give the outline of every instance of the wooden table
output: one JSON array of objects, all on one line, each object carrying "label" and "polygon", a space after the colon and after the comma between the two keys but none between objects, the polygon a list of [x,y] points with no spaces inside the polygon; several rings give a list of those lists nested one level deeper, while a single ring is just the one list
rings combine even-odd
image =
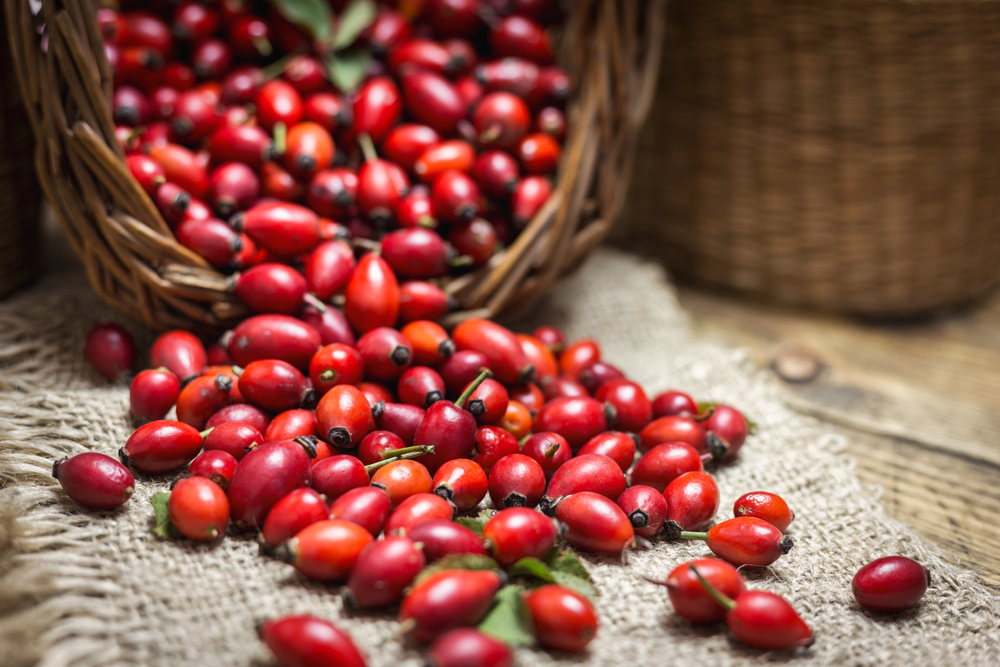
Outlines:
[{"label": "wooden table", "polygon": [[818,362],[818,373],[812,380],[784,382],[788,402],[798,410],[835,424],[847,434],[862,480],[883,487],[881,501],[889,513],[915,527],[922,535],[944,547],[991,585],[1000,589],[1000,294],[971,309],[919,323],[897,324],[869,324],[838,317],[810,314],[752,302],[681,285],[678,294],[698,336],[751,349],[758,364],[795,381],[809,375],[811,360]]}]

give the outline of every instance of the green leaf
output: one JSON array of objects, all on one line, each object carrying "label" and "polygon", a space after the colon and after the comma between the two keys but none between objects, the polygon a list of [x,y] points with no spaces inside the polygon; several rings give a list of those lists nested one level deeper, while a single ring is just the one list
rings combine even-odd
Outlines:
[{"label": "green leaf", "polygon": [[534,639],[530,614],[521,596],[521,587],[514,585],[508,585],[500,590],[495,597],[495,605],[477,628],[484,633],[514,646],[527,646],[533,643]]},{"label": "green leaf", "polygon": [[575,575],[564,572],[557,571],[552,573],[556,583],[571,589],[586,596],[595,597],[600,595],[589,581]]},{"label": "green leaf", "polygon": [[172,523],[169,516],[168,504],[170,496],[170,492],[162,492],[154,495],[150,500],[155,512],[155,519],[154,532],[161,537],[169,539],[176,539],[183,538],[183,536]]},{"label": "green leaf", "polygon": [[325,60],[330,81],[343,93],[353,92],[363,81],[367,73],[369,63],[372,57],[367,49],[359,48],[328,55]]},{"label": "green leaf", "polygon": [[337,29],[333,44],[333,49],[340,50],[354,43],[360,33],[370,26],[374,21],[377,15],[377,6],[373,0],[353,0],[342,12],[338,20]]},{"label": "green leaf", "polygon": [[539,559],[531,557],[526,557],[519,560],[509,567],[507,571],[510,576],[520,576],[533,577],[549,583],[556,583],[553,573],[547,565]]},{"label": "green leaf", "polygon": [[479,554],[451,554],[424,568],[414,580],[414,586],[418,584],[432,574],[446,570],[499,570],[499,565],[492,558]]},{"label": "green leaf", "polygon": [[328,0],[269,0],[275,9],[287,20],[306,31],[314,39],[322,41],[329,41],[331,34],[330,30],[332,15]]},{"label": "green leaf", "polygon": [[492,517],[494,513],[492,510],[483,510],[475,517],[459,517],[455,519],[456,522],[472,530],[478,535],[482,536],[484,527]]},{"label": "green leaf", "polygon": [[553,550],[545,557],[545,562],[551,569],[554,575],[557,573],[563,573],[571,575],[590,583],[592,579],[574,552],[568,549],[564,549],[560,551]]}]

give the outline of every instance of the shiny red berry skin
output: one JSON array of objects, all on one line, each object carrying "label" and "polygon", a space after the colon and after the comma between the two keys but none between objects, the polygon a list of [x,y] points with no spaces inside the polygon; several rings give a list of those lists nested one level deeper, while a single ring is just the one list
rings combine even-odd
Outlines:
[{"label": "shiny red berry skin", "polygon": [[535,129],[539,132],[547,134],[556,140],[561,142],[565,137],[567,128],[567,123],[565,115],[559,108],[549,106],[540,110],[536,116],[535,125]]},{"label": "shiny red berry skin", "polygon": [[332,163],[335,151],[334,141],[329,132],[320,124],[307,121],[302,121],[287,130],[286,150],[283,156],[285,167],[300,180],[306,180],[312,177],[316,173],[328,168]]},{"label": "shiny red berry skin", "polygon": [[434,218],[432,202],[428,193],[414,188],[400,202],[396,212],[396,220],[399,227],[404,229],[418,227],[424,227],[433,229],[439,227],[439,222]]},{"label": "shiny red berry skin", "polygon": [[443,134],[451,133],[456,123],[466,116],[466,108],[454,85],[448,79],[432,71],[416,69],[409,69],[402,72],[400,76],[404,101],[407,109],[414,118]]},{"label": "shiny red berry skin", "polygon": [[436,30],[445,36],[468,36],[474,34],[482,24],[482,19],[480,14],[482,2],[478,0],[428,0],[426,11],[429,19]]},{"label": "shiny red berry skin", "polygon": [[400,166],[387,160],[375,158],[365,162],[358,169],[357,205],[360,212],[375,224],[387,226],[395,217],[398,207],[410,189],[409,178]]},{"label": "shiny red berry skin", "polygon": [[524,595],[524,599],[532,618],[535,635],[541,645],[547,649],[575,652],[581,651],[595,638],[599,624],[597,615],[588,599],[579,593],[558,585],[550,584],[536,589]]},{"label": "shiny red berry skin", "polygon": [[404,123],[391,129],[382,143],[381,154],[386,158],[398,164],[408,171],[412,171],[416,162],[426,150],[441,143],[440,135],[432,128],[426,125],[414,123]]},{"label": "shiny red berry skin", "polygon": [[249,363],[238,380],[240,391],[249,402],[271,412],[280,412],[291,409],[312,407],[316,400],[316,393],[309,384],[308,380],[300,371],[290,364],[279,360],[261,360]]},{"label": "shiny red berry skin", "polygon": [[52,470],[52,474],[73,501],[86,508],[103,510],[117,508],[129,500],[134,493],[135,485],[134,478],[128,468],[109,456],[95,452],[85,452],[54,462]]},{"label": "shiny red berry skin", "polygon": [[321,337],[317,331],[298,319],[283,315],[258,315],[244,320],[234,329],[229,345],[229,352],[238,365],[245,366],[254,361],[264,359],[278,359],[288,362],[300,370],[307,370],[312,357],[322,345]]},{"label": "shiny red berry skin", "polygon": [[592,438],[579,450],[578,455],[603,455],[615,461],[624,473],[634,462],[636,447],[636,438],[634,434],[617,431],[608,431]]},{"label": "shiny red berry skin", "polygon": [[247,66],[232,70],[222,80],[220,94],[220,99],[223,104],[230,105],[236,104],[243,105],[253,103],[256,99],[265,78],[263,71],[259,67]]},{"label": "shiny red berry skin", "polygon": [[383,55],[396,44],[401,43],[410,37],[411,27],[406,17],[398,11],[382,6],[368,32],[368,45],[376,54]]},{"label": "shiny red berry skin", "polygon": [[347,586],[355,603],[361,608],[368,609],[390,606],[401,600],[405,589],[409,586],[425,564],[425,559],[420,549],[409,537],[390,535],[383,539],[371,543],[361,552],[348,580]]},{"label": "shiny red berry skin", "polygon": [[549,180],[542,176],[527,176],[518,182],[511,197],[511,217],[515,226],[520,229],[527,225],[534,217],[549,198],[552,192],[552,186]]},{"label": "shiny red berry skin", "polygon": [[274,505],[294,489],[309,486],[311,482],[311,457],[298,442],[281,441],[266,443],[255,448],[241,460],[230,482],[227,493],[229,498],[233,520],[241,528],[253,530],[261,528],[268,513]]},{"label": "shiny red berry skin", "polygon": [[529,557],[541,559],[551,550],[555,542],[557,533],[555,524],[550,518],[541,513],[531,509],[520,507],[511,507],[497,512],[489,521],[483,529],[483,537],[488,543],[492,556],[502,567],[507,568],[523,558]]},{"label": "shiny red berry skin", "polygon": [[304,274],[309,290],[315,294],[320,300],[326,301],[339,292],[346,286],[354,270],[356,263],[353,253],[349,245],[342,241],[331,240],[320,243],[309,255],[304,268]]},{"label": "shiny red berry skin", "polygon": [[590,455],[578,455],[568,461],[557,470],[550,481],[547,495],[553,499],[585,491],[598,493],[615,502],[626,487],[625,475],[615,461],[604,455]]},{"label": "shiny red berry skin", "polygon": [[470,529],[448,519],[428,519],[417,524],[410,529],[407,534],[413,541],[422,544],[422,549],[428,563],[433,562],[448,555],[469,553],[483,555],[487,555],[487,551],[482,538]]},{"label": "shiny red berry skin", "polygon": [[273,150],[273,144],[270,137],[260,127],[252,125],[224,125],[216,130],[209,141],[208,148],[214,161],[218,163],[241,163],[251,168],[258,168],[270,157]]},{"label": "shiny red berry skin", "polygon": [[165,172],[162,167],[153,159],[145,155],[139,154],[126,157],[127,164],[132,174],[143,188],[150,196],[154,196],[157,190],[166,180]]},{"label": "shiny red berry skin", "polygon": [[[421,407],[401,403],[386,402],[380,407],[373,407],[373,412],[376,416],[377,427],[381,430],[389,431],[396,435],[404,442],[405,446],[413,445],[416,431],[425,416],[425,410]],[[394,398],[390,394],[390,402]]]},{"label": "shiny red berry skin", "polygon": [[295,179],[296,178],[276,162],[267,162],[260,166],[261,197],[290,202],[294,202],[300,200],[305,192],[305,185]]},{"label": "shiny red berry skin", "polygon": [[509,389],[508,394],[509,401],[517,401],[523,405],[531,411],[536,412],[544,405],[546,399],[544,394],[538,385],[534,383],[530,383],[522,385],[517,385]]},{"label": "shiny red berry skin", "polygon": [[451,170],[467,173],[471,172],[474,166],[476,158],[476,152],[474,148],[469,142],[457,139],[439,142],[427,148],[421,153],[413,164],[412,169],[421,181],[432,184],[441,174]]},{"label": "shiny red berry skin", "polygon": [[166,180],[177,185],[194,197],[201,200],[205,200],[209,193],[210,184],[207,171],[204,166],[199,163],[195,154],[182,146],[170,143],[151,145],[148,150],[149,155],[162,166],[166,175]]},{"label": "shiny red berry skin", "polygon": [[388,67],[397,75],[404,69],[418,68],[447,76],[454,68],[450,55],[443,45],[435,41],[418,37],[407,40],[394,48],[387,59]]},{"label": "shiny red berry skin", "polygon": [[331,503],[329,518],[334,519],[339,519],[357,524],[367,530],[373,537],[377,537],[381,532],[391,509],[390,497],[384,489],[376,486],[364,486],[349,490]]},{"label": "shiny red berry skin", "polygon": [[205,477],[217,484],[222,490],[226,489],[238,464],[236,458],[227,452],[215,450],[201,452],[191,463],[188,470],[189,476]]},{"label": "shiny red berry skin", "polygon": [[520,97],[507,92],[492,92],[481,99],[472,115],[472,123],[477,133],[480,144],[487,148],[494,148],[508,150],[516,147],[529,130],[531,123],[531,115],[528,107]]},{"label": "shiny red berry skin", "polygon": [[430,493],[432,489],[432,478],[426,467],[418,461],[405,459],[389,463],[372,474],[371,485],[382,487],[389,495],[393,508],[397,507],[408,498],[417,494]]},{"label": "shiny red berry skin", "polygon": [[438,373],[430,368],[422,366],[409,367],[400,377],[397,387],[397,393],[401,402],[424,407],[428,407],[435,402],[444,398],[445,389],[443,381]]},{"label": "shiny red berry skin", "polygon": [[234,282],[234,289],[236,296],[255,312],[293,315],[301,309],[303,298],[308,289],[306,280],[301,273],[286,265],[275,263],[262,263],[238,274]]},{"label": "shiny red berry skin", "polygon": [[560,398],[590,397],[590,394],[582,384],[575,380],[564,377],[554,377],[544,383],[544,396],[549,400]]},{"label": "shiny red berry skin", "polygon": [[496,230],[490,222],[482,218],[475,218],[464,224],[459,224],[452,227],[448,235],[448,240],[454,247],[456,252],[462,257],[471,260],[470,265],[474,268],[484,266],[496,252],[498,241],[498,235]]},{"label": "shiny red berry skin", "polygon": [[354,112],[345,100],[332,92],[318,92],[308,96],[304,102],[304,119],[321,125],[329,132],[334,133],[350,127]]},{"label": "shiny red berry skin", "polygon": [[543,326],[536,329],[531,335],[540,341],[554,354],[561,353],[566,346],[566,337],[564,333],[556,327],[550,326]]},{"label": "shiny red berry skin", "polygon": [[336,343],[351,346],[355,345],[355,337],[349,323],[343,313],[335,308],[327,308],[323,313],[310,305],[306,305],[299,316],[300,320],[313,329],[319,334],[322,346]]},{"label": "shiny red berry skin", "polygon": [[532,427],[536,431],[553,431],[563,436],[576,452],[588,441],[595,436],[611,429],[614,425],[614,420],[607,417],[614,417],[614,409],[610,405],[588,397],[577,397],[573,398],[558,398],[547,402],[535,416]]},{"label": "shiny red berry skin", "polygon": [[195,73],[202,79],[209,79],[216,80],[222,77],[231,67],[233,60],[233,52],[230,46],[224,41],[213,38],[207,38],[193,47],[190,57],[191,65]]},{"label": "shiny red berry skin", "polygon": [[[432,207],[435,217],[439,220],[450,223],[457,224],[470,221],[479,213],[481,196],[478,185],[472,178],[463,172],[455,170],[447,170],[436,177],[432,185],[431,195]],[[430,277],[428,276],[414,276],[418,277]]]},{"label": "shiny red berry skin", "polygon": [[173,112],[170,119],[170,139],[175,142],[195,147],[211,135],[224,123],[223,108],[198,89],[192,89],[179,94],[173,106]]},{"label": "shiny red berry skin", "polygon": [[795,516],[785,501],[779,495],[768,492],[758,491],[745,494],[734,503],[734,517],[749,516],[758,518],[768,522],[784,533]]},{"label": "shiny red berry skin", "polygon": [[639,459],[631,473],[631,483],[651,486],[662,493],[668,485],[684,473],[693,472],[703,472],[704,465],[700,455],[694,448],[686,443],[673,442],[658,445],[652,448]]},{"label": "shiny red berry skin", "polygon": [[444,328],[434,322],[427,320],[418,320],[404,325],[399,332],[411,343],[414,364],[422,366],[439,366],[455,353],[455,347]]},{"label": "shiny red berry skin", "polygon": [[475,446],[473,452],[473,460],[480,465],[487,474],[491,472],[493,465],[502,458],[508,455],[519,453],[520,446],[517,440],[506,430],[498,426],[484,426],[477,429]]},{"label": "shiny red berry skin", "polygon": [[182,40],[195,42],[208,37],[215,33],[220,23],[220,18],[218,13],[211,9],[195,2],[189,2],[181,5],[173,14],[172,27],[172,34]]},{"label": "shiny red berry skin", "polygon": [[375,428],[371,409],[365,396],[358,388],[351,385],[339,385],[326,392],[316,407],[317,429],[323,439],[337,448],[356,448],[363,437]]},{"label": "shiny red berry skin", "polygon": [[202,448],[202,437],[196,429],[181,422],[166,420],[157,420],[141,426],[131,435],[123,448],[118,453],[124,464],[144,473],[155,474],[173,471],[190,462]]},{"label": "shiny red berry skin", "polygon": [[132,369],[135,358],[135,347],[131,334],[118,324],[112,323],[102,323],[91,329],[86,338],[85,345],[85,353],[88,360],[95,369],[106,378],[113,380]]},{"label": "shiny red berry skin", "polygon": [[726,618],[728,610],[710,596],[691,569],[692,565],[696,567],[698,573],[720,592],[731,599],[736,599],[747,590],[743,578],[734,566],[720,559],[714,558],[703,558],[686,562],[675,568],[669,575],[665,583],[675,613],[693,623],[703,625],[718,623]]},{"label": "shiny red berry skin", "polygon": [[264,524],[261,534],[264,544],[274,547],[293,537],[302,530],[311,524],[328,519],[328,510],[325,500],[317,491],[307,488],[300,488],[292,491],[283,498],[273,507]]},{"label": "shiny red berry skin", "polygon": [[520,178],[520,170],[517,162],[508,153],[498,150],[492,150],[482,153],[477,159],[473,168],[473,174],[479,186],[486,195],[497,198],[504,198],[509,196],[515,189]]},{"label": "shiny red berry skin", "polygon": [[176,375],[163,367],[162,369],[148,369],[140,372],[131,383],[129,396],[131,413],[135,419],[144,420],[153,420],[162,419],[176,402],[180,391],[180,382]]},{"label": "shiny red berry skin", "polygon": [[287,127],[291,127],[301,121],[304,113],[303,102],[299,93],[291,84],[279,79],[273,79],[262,86],[256,100],[258,123],[267,130],[273,132],[274,125],[279,122],[284,123]]},{"label": "shiny red berry skin", "polygon": [[448,396],[456,398],[461,394],[462,390],[480,374],[483,369],[489,369],[491,363],[489,358],[480,351],[471,350],[459,350],[450,356],[438,369],[446,385]]},{"label": "shiny red berry skin", "polygon": [[211,211],[204,206],[204,216],[200,215],[201,202],[192,207],[191,195],[174,183],[166,182],[159,186],[154,197],[154,202],[166,222],[173,227],[175,227],[190,218],[203,219],[211,219]]},{"label": "shiny red berry skin", "polygon": [[509,401],[509,395],[507,389],[500,383],[487,377],[473,391],[466,403],[466,408],[476,419],[477,425],[493,425],[498,424],[505,414]]},{"label": "shiny red berry skin", "polygon": [[417,493],[407,497],[392,511],[385,525],[385,534],[405,534],[414,526],[425,520],[438,519],[453,519],[457,510],[454,504],[442,497],[433,493]]},{"label": "shiny red berry skin", "polygon": [[730,406],[720,404],[713,407],[715,412],[703,423],[704,430],[722,439],[728,447],[726,454],[722,457],[722,461],[730,461],[735,459],[748,434],[748,425],[746,420],[740,412]]},{"label": "shiny red berry skin", "polygon": [[233,402],[231,395],[233,384],[232,378],[221,373],[214,376],[204,376],[194,379],[183,388],[179,394],[176,406],[177,420],[200,430],[205,429],[208,421],[217,411]]},{"label": "shiny red berry skin", "polygon": [[680,475],[668,484],[663,492],[668,507],[667,521],[677,525],[682,530],[694,530],[708,523],[715,515],[718,509],[720,500],[718,487],[711,475],[703,472],[688,472]]},{"label": "shiny red berry skin", "polygon": [[682,392],[671,390],[659,394],[652,400],[654,418],[658,418],[666,416],[688,416],[698,414],[699,410],[696,402],[688,395]]},{"label": "shiny red berry skin", "polygon": [[263,623],[258,629],[261,640],[265,643],[274,655],[280,667],[320,667],[326,665],[336,665],[340,667],[365,667],[365,660],[347,634],[329,622],[313,616],[303,615],[301,616],[288,616]]},{"label": "shiny red berry skin", "polygon": [[344,454],[330,456],[315,463],[312,468],[312,487],[332,501],[338,498],[350,490],[369,484],[369,476],[362,462],[353,455]]},{"label": "shiny red berry skin", "polygon": [[311,56],[300,55],[293,57],[286,65],[282,73],[282,77],[291,84],[303,95],[309,95],[318,92],[328,85],[327,77],[324,65],[317,59]]},{"label": "shiny red berry skin", "polygon": [[412,227],[391,232],[382,238],[382,256],[398,277],[406,279],[424,279],[444,276],[448,271],[449,250],[438,234],[422,227]]},{"label": "shiny red berry skin", "polygon": [[229,454],[239,461],[243,459],[249,451],[264,443],[264,438],[256,427],[242,421],[229,421],[214,425],[210,421],[209,425],[213,430],[205,437],[204,444],[205,451],[221,451]]},{"label": "shiny red berry skin", "polygon": [[522,439],[531,433],[532,423],[532,416],[527,407],[515,400],[510,400],[507,411],[500,423],[500,426],[511,433],[515,438]]},{"label": "shiny red berry skin", "polygon": [[593,339],[585,338],[573,342],[559,354],[559,364],[561,373],[566,377],[579,381],[579,375],[581,371],[596,362],[601,361],[601,350],[599,344]]},{"label": "shiny red berry skin", "polygon": [[782,555],[792,549],[792,540],[766,521],[752,517],[738,517],[717,524],[708,531],[706,540],[709,548],[719,557],[737,566],[747,565],[753,567],[764,567],[774,562]]},{"label": "shiny red berry skin", "polygon": [[239,210],[247,209],[255,203],[259,195],[260,189],[259,180],[255,172],[245,164],[238,162],[228,162],[217,167],[211,174],[209,199],[220,216],[227,217]]},{"label": "shiny red berry skin", "polygon": [[636,535],[643,537],[652,537],[658,533],[666,519],[667,509],[667,504],[662,492],[652,487],[641,485],[637,485],[628,488],[620,495],[617,501],[618,505],[629,518],[633,526]]},{"label": "shiny red berry skin", "polygon": [[[601,384],[594,393],[594,397],[600,401],[609,403],[614,406],[617,418],[617,427],[622,430],[637,433],[652,420],[652,405],[641,386],[626,379],[616,379]],[[580,373],[584,376],[598,364],[594,364]]]},{"label": "shiny red berry skin", "polygon": [[389,383],[396,382],[412,364],[413,350],[409,340],[398,331],[387,326],[383,326],[369,330],[358,339],[356,347],[364,362],[365,379]]},{"label": "shiny red berry skin", "polygon": [[541,467],[534,459],[519,453],[514,453],[501,458],[492,466],[489,475],[489,495],[496,508],[521,507],[533,508],[538,504],[545,492],[546,482],[545,474]]},{"label": "shiny red berry skin", "polygon": [[863,567],[857,572],[852,582],[852,591],[859,605],[866,610],[883,613],[892,613],[904,610],[918,603],[930,584],[930,573],[927,568],[912,559],[902,556],[889,556],[874,560]]},{"label": "shiny red berry skin", "polygon": [[468,411],[447,400],[442,400],[434,403],[428,408],[414,435],[413,444],[419,446],[434,446],[435,453],[422,456],[417,459],[426,466],[433,475],[445,462],[459,458],[470,458],[475,442],[477,427],[475,417]]},{"label": "shiny red berry skin", "polygon": [[391,432],[383,430],[377,430],[369,433],[360,443],[356,454],[363,464],[368,465],[384,460],[383,452],[404,448],[406,446],[402,439],[397,435]]},{"label": "shiny red berry skin", "polygon": [[244,59],[253,61],[268,57],[273,50],[271,29],[268,23],[260,18],[249,14],[245,14],[231,21],[227,21],[229,41],[237,55]]},{"label": "shiny red berry skin", "polygon": [[371,253],[361,258],[345,290],[346,301],[345,313],[353,328],[360,333],[365,333],[379,327],[390,327],[394,325],[399,313],[399,287],[395,274],[383,258]]},{"label": "shiny red berry skin", "polygon": [[435,474],[432,480],[434,493],[451,502],[456,506],[458,512],[466,512],[475,508],[485,497],[488,491],[488,481],[486,473],[479,464],[469,459],[460,458],[445,462]]},{"label": "shiny red berry skin", "polygon": [[684,442],[692,446],[700,454],[708,453],[704,430],[699,423],[689,418],[677,416],[666,416],[655,419],[644,427],[640,432],[640,447],[643,452],[648,451],[657,445],[670,442]]},{"label": "shiny red berry skin", "polygon": [[398,120],[402,111],[402,100],[399,89],[394,81],[388,77],[375,77],[368,80],[358,92],[353,107],[353,120],[352,131],[356,134],[367,133],[375,143],[381,142]]},{"label": "shiny red berry skin", "polygon": [[505,384],[512,384],[531,381],[534,375],[534,369],[528,361],[515,335],[507,329],[491,321],[478,318],[471,318],[458,325],[452,332],[452,338],[458,350],[474,350],[481,353],[487,358],[488,366],[493,372],[497,380]]},{"label": "shiny red berry skin", "polygon": [[737,638],[753,647],[765,650],[777,650],[811,645],[813,641],[811,630],[799,616],[788,602],[776,594],[760,590],[753,590],[742,593],[736,600],[736,606],[726,617],[727,624],[731,631]]},{"label": "shiny red berry skin", "polygon": [[459,628],[450,631],[439,637],[429,649],[429,666],[434,667],[514,667],[514,658],[512,649],[501,641],[472,628]]},{"label": "shiny red berry skin", "polygon": [[224,534],[229,523],[230,509],[229,502],[225,493],[216,483],[207,478],[195,476],[178,480],[173,486],[168,503],[168,510],[171,522],[184,536],[194,540],[205,541],[213,540]]},{"label": "shiny red berry skin", "polygon": [[188,218],[181,222],[174,230],[177,239],[182,245],[195,252],[215,267],[224,269],[233,265],[237,252],[242,249],[242,241],[237,233],[225,223],[220,220],[213,218],[203,220]]},{"label": "shiny red berry skin", "polygon": [[162,19],[154,14],[144,11],[129,11],[124,14],[125,28],[119,38],[122,45],[129,45],[144,46],[154,50],[164,57],[170,56],[173,50],[173,36],[167,23]]},{"label": "shiny red berry skin", "polygon": [[270,201],[257,204],[248,210],[235,216],[230,222],[237,231],[242,231],[261,247],[281,257],[296,256],[310,251],[316,247],[321,240],[320,220],[316,213],[309,209],[296,204],[280,201]]},{"label": "shiny red berry skin", "polygon": [[573,456],[571,449],[565,439],[557,433],[551,432],[539,432],[531,436],[524,444],[521,451],[523,455],[528,456],[539,463],[549,479],[562,466],[568,462]]},{"label": "shiny red berry skin", "polygon": [[361,354],[352,346],[339,343],[332,343],[323,347],[317,351],[310,362],[309,373],[313,386],[318,394],[322,395],[334,387],[343,384],[356,386],[362,382],[364,370],[364,360]]},{"label": "shiny red berry skin", "polygon": [[498,573],[493,571],[444,570],[430,575],[415,585],[403,601],[400,611],[400,619],[405,623],[412,619],[409,634],[418,642],[429,643],[445,632],[458,627],[475,625],[486,615],[502,582]]},{"label": "shiny red berry skin", "polygon": [[554,516],[567,527],[563,536],[569,544],[585,552],[620,554],[634,539],[634,530],[630,520],[615,502],[600,494],[584,491],[567,497],[557,504]]},{"label": "shiny red berry skin", "polygon": [[289,562],[301,573],[310,578],[331,583],[345,582],[350,575],[363,549],[373,541],[371,534],[361,526],[344,520],[330,519],[310,524],[285,544]]}]

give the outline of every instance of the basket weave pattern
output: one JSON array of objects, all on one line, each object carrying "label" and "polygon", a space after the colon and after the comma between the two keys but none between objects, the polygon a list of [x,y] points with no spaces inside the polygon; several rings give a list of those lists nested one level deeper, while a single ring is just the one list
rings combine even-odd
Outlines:
[{"label": "basket weave pattern", "polygon": [[876,316],[905,316],[965,302],[984,294],[1000,280],[1000,1],[910,1],[756,0],[740,3],[711,0],[678,0],[670,4],[663,72],[664,112],[649,124],[666,155],[663,201],[665,219],[656,230],[671,270],[685,277],[790,304]]},{"label": "basket weave pattern", "polygon": [[[112,77],[96,22],[96,0],[43,0],[39,16],[32,16],[28,0],[5,0],[8,36],[18,80],[37,141],[35,165],[43,189],[77,255],[82,259],[93,287],[114,308],[159,329],[179,327],[208,331],[223,329],[246,314],[224,278],[197,255],[177,243],[152,201],[130,174],[115,136],[110,107]],[[577,94],[567,111],[570,127],[553,195],[512,244],[478,271],[445,281],[444,289],[455,297],[461,309],[446,316],[449,324],[474,316],[490,316],[525,305],[573,270],[607,233],[623,202],[639,131],[652,100],[660,58],[665,0],[582,0],[573,4],[561,40],[561,63],[577,83]],[[44,23],[47,47],[43,52],[37,27]]]}]

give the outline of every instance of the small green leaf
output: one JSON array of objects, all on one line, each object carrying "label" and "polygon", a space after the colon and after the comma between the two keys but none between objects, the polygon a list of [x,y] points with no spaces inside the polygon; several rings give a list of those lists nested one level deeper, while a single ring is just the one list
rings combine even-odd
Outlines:
[{"label": "small green leaf", "polygon": [[415,586],[432,574],[446,570],[498,570],[499,566],[492,558],[479,554],[451,554],[424,568],[413,581]]},{"label": "small green leaf", "polygon": [[150,500],[155,512],[155,521],[154,532],[161,537],[169,539],[176,539],[184,537],[172,523],[169,516],[168,504],[170,496],[170,492],[162,492],[154,495]]},{"label": "small green leaf", "polygon": [[353,92],[362,82],[366,75],[371,57],[371,53],[365,48],[344,51],[328,55],[325,60],[330,81],[343,93]]},{"label": "small green leaf", "polygon": [[512,576],[520,576],[533,577],[549,583],[556,583],[553,573],[547,565],[539,559],[531,557],[525,557],[516,562],[508,568],[508,574]]},{"label": "small green leaf", "polygon": [[374,21],[377,15],[377,6],[373,0],[353,0],[342,12],[338,18],[337,29],[333,44],[333,49],[340,50],[354,43],[360,33],[370,26]]},{"label": "small green leaf", "polygon": [[526,646],[533,643],[534,639],[530,614],[521,596],[521,587],[514,585],[508,585],[500,590],[495,597],[495,605],[477,628],[484,633],[514,646]]},{"label": "small green leaf", "polygon": [[600,595],[589,581],[575,575],[564,572],[556,571],[552,573],[556,583],[587,596],[594,597]]},{"label": "small green leaf", "polygon": [[315,40],[328,41],[331,35],[330,29],[332,14],[329,4],[326,0],[269,0],[275,9],[287,20],[309,33]]},{"label": "small green leaf", "polygon": [[557,573],[563,573],[575,576],[589,583],[592,581],[590,576],[574,552],[568,549],[550,552],[546,557],[545,562],[552,570],[554,575]]},{"label": "small green leaf", "polygon": [[456,522],[472,530],[478,535],[482,536],[484,527],[492,517],[495,511],[490,510],[483,510],[475,517],[459,517],[455,519]]}]

